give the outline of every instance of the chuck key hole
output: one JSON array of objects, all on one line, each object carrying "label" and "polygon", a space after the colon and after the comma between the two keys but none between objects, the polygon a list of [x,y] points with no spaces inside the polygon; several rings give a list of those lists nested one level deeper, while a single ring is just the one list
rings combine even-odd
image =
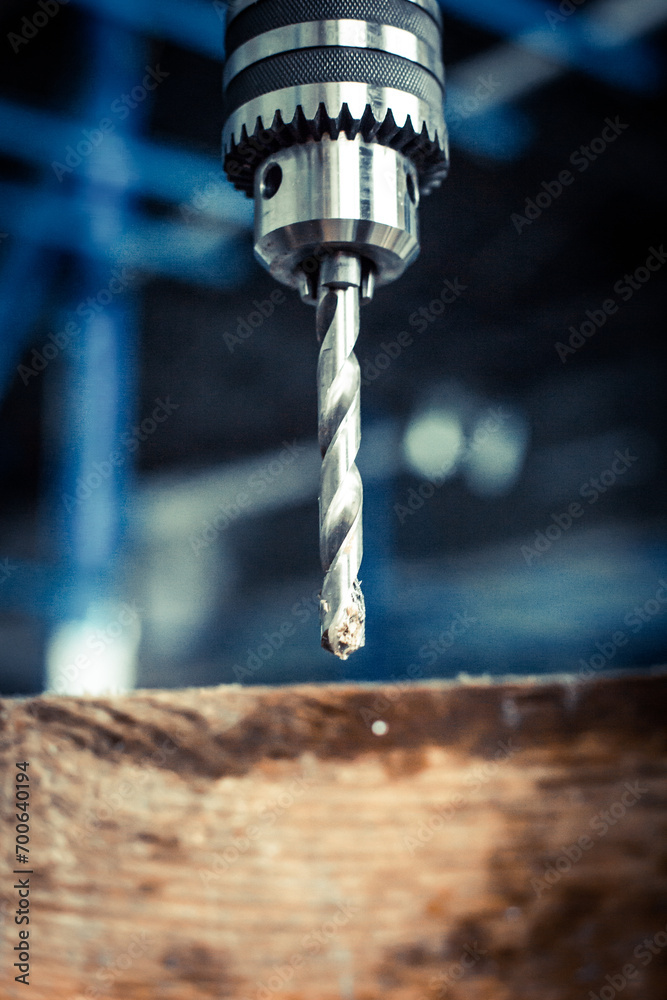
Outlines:
[{"label": "chuck key hole", "polygon": [[273,198],[281,186],[283,176],[281,167],[276,163],[272,163],[266,170],[263,176],[261,188],[262,197],[266,200]]},{"label": "chuck key hole", "polygon": [[412,203],[416,205],[417,201],[417,194],[415,185],[414,180],[412,174],[408,171],[406,174],[406,184],[408,195]]}]

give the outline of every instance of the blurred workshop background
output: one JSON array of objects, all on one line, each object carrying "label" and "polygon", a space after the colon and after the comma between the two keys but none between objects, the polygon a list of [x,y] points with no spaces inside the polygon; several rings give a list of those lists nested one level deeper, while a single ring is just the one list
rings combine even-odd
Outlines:
[{"label": "blurred workshop background", "polygon": [[319,648],[317,596],[321,580],[318,551],[315,343],[313,311],[272,280],[252,258],[252,204],[225,181],[220,162],[223,3],[191,0],[4,0],[0,16],[0,688],[5,695],[232,683],[270,683],[567,672],[582,680],[605,670],[664,663],[667,622],[663,301],[665,253],[664,0],[443,0],[452,166],[449,180],[421,205],[422,253],[417,263],[364,310],[358,353],[363,375],[361,470],[365,485],[363,585],[368,609],[367,647],[343,664]]}]

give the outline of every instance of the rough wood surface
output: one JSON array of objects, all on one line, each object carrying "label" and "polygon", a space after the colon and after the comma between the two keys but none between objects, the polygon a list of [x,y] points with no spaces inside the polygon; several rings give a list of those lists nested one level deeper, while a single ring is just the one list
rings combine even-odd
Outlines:
[{"label": "rough wood surface", "polygon": [[[0,704],[3,797],[1,894],[3,997],[58,1000],[440,1000],[661,1000],[667,996],[667,768],[666,743],[667,675],[660,673],[573,685],[562,682],[368,687],[353,686],[145,691],[110,699],[49,697]],[[30,761],[30,987],[14,980],[17,896],[14,853],[14,763]]]}]

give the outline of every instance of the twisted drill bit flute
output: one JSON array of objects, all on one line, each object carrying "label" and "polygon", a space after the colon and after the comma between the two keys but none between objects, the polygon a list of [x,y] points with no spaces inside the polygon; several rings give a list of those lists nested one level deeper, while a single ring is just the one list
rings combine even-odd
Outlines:
[{"label": "twisted drill bit flute", "polygon": [[362,481],[355,462],[360,442],[360,369],[354,351],[359,329],[361,263],[358,258],[345,254],[338,254],[323,262],[320,273],[316,325],[318,339],[321,343],[317,372],[319,423],[318,433],[322,459],[320,487],[320,554],[325,576],[321,594],[322,646],[343,659],[363,645],[365,634],[365,606],[357,577],[362,557]]},{"label": "twisted drill bit flute", "polygon": [[223,150],[225,171],[236,187],[255,199],[255,256],[280,282],[298,289],[304,302],[316,306],[316,332],[321,345],[317,373],[320,447],[322,454],[320,489],[320,555],[325,574],[320,603],[322,646],[343,659],[364,645],[365,607],[358,577],[362,554],[362,482],[355,462],[360,442],[360,373],[354,350],[359,331],[359,308],[371,299],[375,288],[397,279],[419,253],[417,206],[421,197],[440,185],[448,170],[447,135],[443,117],[444,79],[441,51],[441,17],[437,0],[230,0],[225,41]]}]

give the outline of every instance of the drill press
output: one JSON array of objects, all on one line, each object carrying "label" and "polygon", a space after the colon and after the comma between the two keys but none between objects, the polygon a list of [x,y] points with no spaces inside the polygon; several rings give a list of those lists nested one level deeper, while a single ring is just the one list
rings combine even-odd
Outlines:
[{"label": "drill press", "polygon": [[359,333],[359,308],[371,299],[374,289],[398,278],[419,253],[417,208],[421,197],[440,185],[448,170],[447,134],[443,116],[444,78],[441,49],[441,18],[437,0],[230,0],[225,41],[223,153],[225,172],[234,185],[254,199],[255,256],[279,281],[298,290],[304,302],[316,305],[316,328],[320,349],[317,371],[320,446],[322,454],[320,489],[320,554],[325,575],[320,600],[322,646],[343,659],[364,644],[365,610],[358,574],[362,556],[362,484],[355,461],[360,442],[360,369],[353,350]]}]

